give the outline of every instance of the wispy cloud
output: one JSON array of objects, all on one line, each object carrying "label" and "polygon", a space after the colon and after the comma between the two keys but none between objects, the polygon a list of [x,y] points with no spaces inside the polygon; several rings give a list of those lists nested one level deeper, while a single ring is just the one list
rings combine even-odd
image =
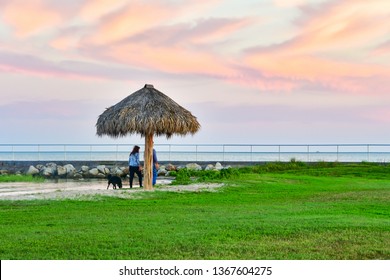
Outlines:
[{"label": "wispy cloud", "polygon": [[[45,76],[59,77],[71,79],[90,80],[98,79],[109,80],[127,80],[131,77],[142,77],[146,75],[143,70],[129,67],[124,67],[109,65],[105,65],[101,63],[88,62],[73,60],[66,60],[54,61],[31,55],[18,54],[0,51],[0,71],[10,72],[33,75],[44,77]],[[158,73],[154,73],[154,75],[159,75]]]},{"label": "wispy cloud", "polygon": [[390,40],[387,41],[379,45],[374,48],[372,54],[376,56],[376,55],[380,55],[378,56],[381,57],[385,55],[390,55]]},{"label": "wispy cloud", "polygon": [[28,1],[17,0],[13,1],[7,1],[1,4],[2,12],[1,12],[3,20],[11,27],[17,37],[24,37],[37,34],[39,32],[52,28],[62,21],[63,17],[60,11],[51,7],[43,0],[30,0]]},{"label": "wispy cloud", "polygon": [[[335,1],[314,5],[300,6],[301,15],[295,22],[298,29],[295,36],[278,44],[266,46],[260,45],[246,50],[245,62],[252,67],[272,77],[282,77],[295,79],[295,89],[300,88],[309,81],[312,85],[317,83],[317,89],[325,87],[329,90],[354,93],[355,92],[371,94],[373,85],[370,81],[372,76],[389,77],[389,69],[387,65],[373,63],[370,54],[370,49],[388,35],[387,31],[390,27],[390,21],[386,20],[390,17],[390,3],[386,1],[379,1],[380,5],[374,5],[366,1],[350,1]],[[387,85],[386,79],[381,79]]]},{"label": "wispy cloud", "polygon": [[[263,33],[269,22],[260,20],[259,13],[248,9],[245,14],[235,15],[231,12],[225,15],[221,12],[217,16],[212,12],[228,10],[224,1],[180,1],[160,0],[156,1],[94,0],[61,2],[53,0],[0,1],[2,22],[19,38],[0,48],[3,58],[0,63],[2,71],[19,71],[35,75],[52,75],[75,79],[93,78],[102,79],[124,79],[128,70],[132,75],[144,71],[160,72],[162,76],[184,74],[202,76],[257,89],[261,91],[289,91],[309,89],[354,93],[371,93],[375,82],[379,80],[387,84],[386,80],[389,76],[389,46],[388,31],[390,27],[390,2],[385,0],[370,1],[358,0],[311,1],[303,0],[288,1],[275,0],[267,4],[269,11],[284,13],[294,11],[290,29],[286,38],[270,45],[262,43]],[[251,38],[241,40],[250,29]],[[382,60],[378,64],[378,55]]]},{"label": "wispy cloud", "polygon": [[108,56],[116,62],[174,73],[186,73],[228,78],[235,75],[235,70],[228,65],[229,61],[222,54],[224,50],[218,50],[214,48],[213,43],[219,43],[221,39],[225,41],[227,34],[237,31],[248,23],[248,19],[213,18],[208,19],[201,19],[192,23],[182,23],[171,25],[164,25],[160,27],[152,28],[126,38],[115,44],[111,44],[105,49],[96,49],[90,45],[88,50],[96,50],[96,54],[102,56]]}]

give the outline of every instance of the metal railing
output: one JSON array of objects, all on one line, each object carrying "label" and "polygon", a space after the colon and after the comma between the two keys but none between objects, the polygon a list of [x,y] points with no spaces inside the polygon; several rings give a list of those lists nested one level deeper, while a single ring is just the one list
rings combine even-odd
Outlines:
[{"label": "metal railing", "polygon": [[[308,162],[324,161],[357,162],[365,161],[370,162],[390,162],[390,144],[155,144],[155,148],[160,162],[178,162],[182,161],[207,162],[258,162],[281,161],[289,161],[293,159]],[[0,144],[0,161],[127,161],[129,153],[133,146],[126,144]],[[141,148],[141,160],[143,155],[144,145],[139,145]]]}]

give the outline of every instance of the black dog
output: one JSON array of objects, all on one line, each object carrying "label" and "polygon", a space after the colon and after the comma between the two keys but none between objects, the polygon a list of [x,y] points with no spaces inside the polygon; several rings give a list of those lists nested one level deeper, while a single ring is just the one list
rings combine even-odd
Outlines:
[{"label": "black dog", "polygon": [[117,185],[120,188],[122,188],[122,182],[121,178],[117,176],[113,176],[110,174],[107,176],[108,182],[107,190],[109,187],[111,183],[113,185],[113,189],[116,189]]}]

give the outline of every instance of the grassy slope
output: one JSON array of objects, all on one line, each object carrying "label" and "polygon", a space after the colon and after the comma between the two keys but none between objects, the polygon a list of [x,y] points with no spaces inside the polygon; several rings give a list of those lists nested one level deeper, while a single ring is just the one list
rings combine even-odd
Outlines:
[{"label": "grassy slope", "polygon": [[287,170],[265,170],[257,167],[238,178],[227,180],[228,186],[218,193],[169,193],[163,192],[145,193],[142,199],[132,200],[99,197],[92,201],[0,201],[0,259],[7,259],[390,259],[390,190],[388,176],[382,167],[373,172],[371,166],[345,167],[307,167],[298,165]]}]

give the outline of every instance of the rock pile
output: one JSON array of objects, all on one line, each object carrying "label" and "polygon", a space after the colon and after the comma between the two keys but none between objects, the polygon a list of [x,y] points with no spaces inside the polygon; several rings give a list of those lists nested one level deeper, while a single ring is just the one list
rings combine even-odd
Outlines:
[{"label": "rock pile", "polygon": [[[84,165],[76,169],[73,164],[60,165],[52,162],[47,164],[30,165],[26,171],[22,172],[14,172],[17,174],[24,174],[36,176],[42,176],[46,178],[71,178],[75,179],[88,178],[106,178],[109,173],[120,177],[125,177],[129,175],[129,170],[128,166],[108,166],[104,165],[90,166]],[[226,168],[230,168],[230,166],[223,166],[218,161],[215,165],[209,164],[203,168],[198,163],[191,163],[184,165],[180,165],[176,166],[172,164],[160,165],[158,172],[158,176],[169,176],[171,171],[177,171],[186,168],[192,170],[220,170]],[[0,174],[11,174],[14,173],[4,169],[0,170]]]},{"label": "rock pile", "polygon": [[45,165],[39,165],[35,166],[31,165],[26,172],[27,175],[40,175],[47,178],[73,178],[77,179],[84,178],[105,178],[109,174],[113,174],[121,177],[125,177],[129,172],[127,167],[121,167],[115,166],[110,168],[104,165],[98,165],[95,167],[91,167],[84,165],[77,169],[71,164],[67,164],[62,166],[55,163],[48,163]]}]

